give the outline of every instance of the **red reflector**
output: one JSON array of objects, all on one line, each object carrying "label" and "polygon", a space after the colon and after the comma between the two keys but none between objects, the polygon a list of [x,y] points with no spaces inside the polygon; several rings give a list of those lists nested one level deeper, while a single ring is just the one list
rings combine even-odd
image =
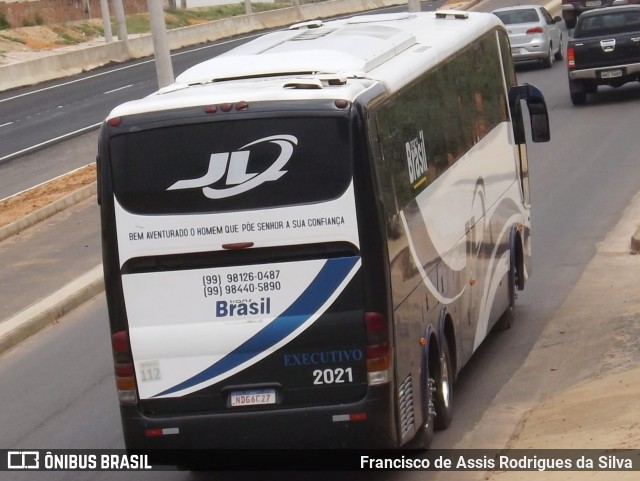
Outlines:
[{"label": "red reflector", "polygon": [[116,363],[115,366],[115,372],[116,376],[121,377],[129,377],[134,376],[134,367],[132,363]]},{"label": "red reflector", "polygon": [[145,431],[145,435],[148,437],[155,437],[162,436],[163,434],[163,430],[161,429],[149,429]]},{"label": "red reflector", "polygon": [[217,106],[215,105],[207,105],[209,106],[205,106],[205,113],[213,113],[217,112]]},{"label": "red reflector", "polygon": [[120,125],[122,121],[121,117],[115,117],[108,120],[108,125],[110,125],[112,127],[116,127]]},{"label": "red reflector", "polygon": [[386,357],[389,353],[389,346],[388,342],[383,342],[385,343],[371,345],[367,346],[366,350],[367,354],[367,359],[372,359]]},{"label": "red reflector", "polygon": [[129,336],[128,331],[118,331],[112,335],[112,347],[114,352],[119,353],[130,353],[129,344]]},{"label": "red reflector", "polygon": [[232,110],[233,105],[229,103],[225,103],[220,105],[220,109],[224,112],[228,112]]},{"label": "red reflector", "polygon": [[367,414],[365,413],[355,413],[349,415],[349,420],[352,421],[363,421],[367,419]]},{"label": "red reflector", "polygon": [[[385,316],[376,312],[365,312],[365,320],[367,344],[374,349],[377,346],[388,342],[388,322]],[[370,359],[371,356],[367,355]]]},{"label": "red reflector", "polygon": [[529,35],[538,33],[542,34],[544,32],[542,28],[543,27],[535,27],[528,29],[526,32],[526,34],[530,34]]},{"label": "red reflector", "polygon": [[367,332],[372,333],[383,331],[387,331],[387,321],[384,315],[376,312],[365,312],[365,320]]},{"label": "red reflector", "polygon": [[350,103],[346,100],[338,99],[340,100],[336,100],[335,103],[336,107],[340,109],[345,109],[349,104]]},{"label": "red reflector", "polygon": [[248,103],[245,101],[241,101],[236,104],[236,110],[241,111],[247,110],[248,108]]},{"label": "red reflector", "polygon": [[228,250],[235,250],[244,249],[248,248],[253,247],[254,243],[252,242],[241,242],[239,243],[234,243],[224,244],[223,243],[222,248]]}]

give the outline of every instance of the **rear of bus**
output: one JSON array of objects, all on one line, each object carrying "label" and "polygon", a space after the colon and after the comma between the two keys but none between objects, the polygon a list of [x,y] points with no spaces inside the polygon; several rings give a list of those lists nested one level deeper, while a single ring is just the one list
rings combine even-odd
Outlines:
[{"label": "rear of bus", "polygon": [[189,448],[339,447],[393,446],[396,442],[390,377],[392,347],[380,231],[373,206],[370,175],[362,166],[364,140],[358,132],[359,114],[352,101],[320,99],[288,102],[251,101],[166,108],[144,99],[114,110],[101,129],[98,163],[105,277],[117,387],[126,446],[134,449]]}]

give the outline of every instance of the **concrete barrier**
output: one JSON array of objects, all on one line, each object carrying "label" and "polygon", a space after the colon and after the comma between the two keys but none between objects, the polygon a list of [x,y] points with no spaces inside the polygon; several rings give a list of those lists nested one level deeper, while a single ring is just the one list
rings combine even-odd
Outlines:
[{"label": "concrete barrier", "polygon": [[[311,19],[326,18],[408,3],[402,0],[332,0],[323,2],[246,15],[175,29],[168,31],[169,49],[174,50],[184,47],[272,28],[276,28]],[[117,41],[106,44],[17,63],[0,66],[0,91],[33,84],[77,74],[114,62],[122,62],[132,59],[147,57],[154,54],[152,38],[150,34],[122,41]]]}]

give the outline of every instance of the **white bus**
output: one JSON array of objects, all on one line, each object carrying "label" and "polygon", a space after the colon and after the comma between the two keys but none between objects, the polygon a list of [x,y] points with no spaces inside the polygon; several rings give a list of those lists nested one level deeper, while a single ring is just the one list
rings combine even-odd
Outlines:
[{"label": "white bus", "polygon": [[[441,11],[428,13],[375,14],[328,22],[314,21],[265,35],[186,71],[173,84],[145,98],[117,106],[106,119],[100,132],[98,166],[104,269],[117,388],[127,448],[377,447],[428,446],[435,429],[445,429],[451,421],[454,379],[495,324],[509,327],[516,290],[522,289],[530,273],[530,213],[525,135],[535,141],[549,141],[548,115],[543,96],[533,85],[517,86],[506,30],[492,14]],[[526,123],[521,112],[526,103],[530,115]]]}]

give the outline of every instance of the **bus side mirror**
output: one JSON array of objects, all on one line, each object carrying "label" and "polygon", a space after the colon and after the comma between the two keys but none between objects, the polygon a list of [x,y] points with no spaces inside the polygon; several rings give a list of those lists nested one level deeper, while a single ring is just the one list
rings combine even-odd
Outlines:
[{"label": "bus side mirror", "polygon": [[546,103],[542,92],[534,86],[529,84],[526,84],[518,86],[512,87],[509,92],[509,102],[513,109],[519,100],[524,100],[529,111],[531,127],[531,133],[533,142],[548,142],[550,138],[549,118]]},{"label": "bus side mirror", "polygon": [[544,104],[528,104],[528,108],[530,113],[532,136],[533,142],[546,142],[550,141],[550,134],[549,119],[546,107]]}]

